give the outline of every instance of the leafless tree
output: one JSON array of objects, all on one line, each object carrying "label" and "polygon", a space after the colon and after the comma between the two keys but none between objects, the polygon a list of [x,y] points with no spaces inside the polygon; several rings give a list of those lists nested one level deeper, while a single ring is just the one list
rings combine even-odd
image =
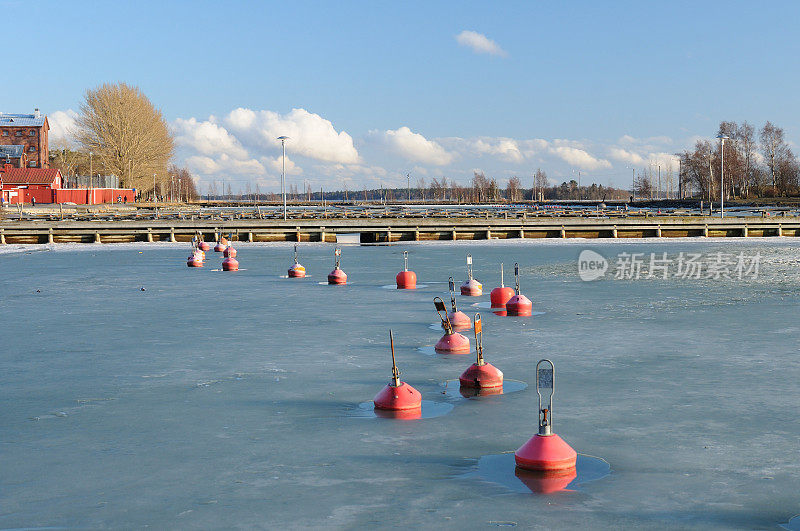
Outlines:
[{"label": "leafless tree", "polygon": [[92,152],[95,168],[101,168],[104,173],[118,175],[123,186],[133,187],[146,192],[153,188],[153,174],[157,175],[162,188],[168,177],[167,167],[173,152],[173,141],[162,113],[150,101],[137,87],[120,83],[116,84],[104,84],[94,89],[87,90],[80,108],[80,114],[77,120],[76,140],[85,152]]},{"label": "leafless tree", "polygon": [[506,189],[506,197],[509,202],[517,202],[520,198],[521,184],[520,179],[516,176],[512,176],[509,180]]}]

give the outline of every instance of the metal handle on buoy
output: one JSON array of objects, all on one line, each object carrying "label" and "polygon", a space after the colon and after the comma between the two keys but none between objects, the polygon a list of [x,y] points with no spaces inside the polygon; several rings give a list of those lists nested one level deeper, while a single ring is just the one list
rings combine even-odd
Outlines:
[{"label": "metal handle on buoy", "polygon": [[[554,364],[548,359],[543,359],[538,362],[536,366],[536,387],[539,400],[539,420],[538,418],[539,427],[538,434],[544,436],[552,435],[552,409],[554,390]],[[549,389],[548,403],[547,408],[542,408],[542,389],[546,390]],[[549,368],[541,367],[544,364],[549,364]]]},{"label": "metal handle on buoy", "polygon": [[449,277],[449,287],[451,302],[452,312],[455,313],[457,312],[456,300],[454,291],[455,289],[453,277]]},{"label": "metal handle on buoy", "polygon": [[335,269],[340,269],[341,249],[336,247],[335,252]]},{"label": "metal handle on buoy", "polygon": [[476,343],[477,354],[477,358],[476,365],[481,366],[486,364],[483,358],[482,337],[482,323],[480,313],[476,313],[474,320],[474,327]]},{"label": "metal handle on buoy", "polygon": [[434,302],[436,310],[442,322],[442,325],[445,329],[448,334],[453,334],[452,328],[447,312],[444,302],[440,297],[435,297]]},{"label": "metal handle on buoy", "polygon": [[403,251],[404,261],[404,271],[408,271],[408,251]]},{"label": "metal handle on buoy", "polygon": [[399,378],[400,372],[398,368],[397,368],[394,351],[393,338],[393,332],[390,328],[390,346],[392,358],[392,386],[397,388],[400,384]]},{"label": "metal handle on buoy", "polygon": [[472,280],[473,276],[472,259],[471,254],[467,254],[466,258],[467,268],[468,280]]},{"label": "metal handle on buoy", "polygon": [[501,287],[505,287],[504,284],[504,265],[501,261]]},{"label": "metal handle on buoy", "polygon": [[517,295],[521,294],[520,293],[519,276],[519,267],[518,263],[515,263],[515,290]]}]

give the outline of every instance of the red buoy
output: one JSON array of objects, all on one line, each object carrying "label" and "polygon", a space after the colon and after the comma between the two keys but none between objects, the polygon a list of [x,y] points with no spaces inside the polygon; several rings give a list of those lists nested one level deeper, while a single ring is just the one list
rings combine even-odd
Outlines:
[{"label": "red buoy", "polygon": [[375,397],[373,401],[376,409],[396,411],[415,410],[421,409],[421,394],[413,387],[399,379],[400,372],[397,367],[394,354],[393,341],[393,334],[390,329],[390,345],[392,356],[392,380]]},{"label": "red buoy", "polygon": [[237,253],[236,249],[231,246],[227,246],[223,252],[223,256],[226,257],[235,258],[237,254]]},{"label": "red buoy", "polygon": [[482,284],[473,278],[472,258],[469,253],[467,256],[467,271],[468,279],[460,286],[461,296],[478,296],[482,295]]},{"label": "red buoy", "polygon": [[515,291],[516,293],[506,304],[506,308],[508,315],[517,316],[532,316],[532,302],[525,296],[520,293],[519,282],[519,266],[515,262],[515,275],[516,287]]},{"label": "red buoy", "polygon": [[233,256],[229,256],[224,259],[222,263],[222,267],[224,271],[239,271],[239,263]]},{"label": "red buoy", "polygon": [[346,284],[347,280],[347,276],[340,268],[341,249],[337,248],[335,251],[335,268],[328,276],[328,284],[341,285]]},{"label": "red buoy", "polygon": [[[458,310],[456,302],[455,293],[454,281],[452,277],[449,277],[449,288],[451,303],[451,310],[447,316],[454,331],[465,330],[472,327],[472,320],[463,312]],[[445,324],[442,320],[442,328],[445,328]]]},{"label": "red buoy", "polygon": [[448,318],[454,330],[466,330],[472,327],[472,321],[463,311],[457,311],[448,313]]},{"label": "red buoy", "polygon": [[226,249],[226,245],[225,245],[220,242],[219,242],[215,245],[214,250],[214,252],[224,252]]},{"label": "red buoy", "polygon": [[469,339],[465,336],[454,331],[447,315],[447,312],[443,300],[439,297],[435,297],[434,300],[435,307],[439,316],[442,321],[442,325],[445,330],[445,333],[436,344],[434,348],[436,352],[454,354],[466,354],[470,352]]},{"label": "red buoy", "polygon": [[474,324],[475,335],[477,354],[477,361],[464,371],[459,378],[461,387],[487,388],[502,388],[503,384],[503,372],[484,360],[482,346],[482,325],[480,314],[476,314]]},{"label": "red buoy", "polygon": [[496,309],[505,308],[507,301],[513,297],[515,293],[513,288],[504,286],[503,264],[501,262],[501,283],[500,287],[495,288],[490,292],[491,308]]},{"label": "red buoy", "polygon": [[[552,399],[554,392],[554,366],[550,360],[542,360],[537,363],[536,369],[537,391],[539,398],[539,433],[535,435],[515,452],[515,460],[518,467],[528,470],[541,471],[566,470],[576,467],[577,453],[567,443],[552,431],[551,423],[552,411]],[[549,390],[548,408],[542,408],[542,390]],[[542,367],[545,363],[548,367]]]},{"label": "red buoy", "polygon": [[416,273],[408,270],[408,251],[404,251],[404,270],[400,272],[396,275],[396,279],[397,289],[416,289],[416,284],[417,278]]},{"label": "red buoy", "polygon": [[297,256],[297,247],[295,244],[294,249],[294,263],[288,270],[288,276],[291,278],[302,278],[306,276],[306,270],[303,266],[298,263]]},{"label": "red buoy", "polygon": [[194,252],[187,258],[187,267],[203,267],[204,263],[203,264],[203,259],[199,253]]},{"label": "red buoy", "polygon": [[291,278],[304,278],[306,275],[306,270],[301,264],[296,264],[288,269],[288,276]]},{"label": "red buoy", "polygon": [[200,241],[198,245],[198,248],[203,251],[208,251],[210,250],[210,246],[207,242],[203,241]]}]

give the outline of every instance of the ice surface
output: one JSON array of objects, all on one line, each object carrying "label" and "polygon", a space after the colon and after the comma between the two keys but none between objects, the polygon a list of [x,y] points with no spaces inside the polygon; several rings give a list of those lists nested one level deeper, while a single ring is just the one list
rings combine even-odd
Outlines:
[{"label": "ice surface", "polygon": [[[186,268],[186,244],[0,246],[0,321],[3,325],[0,366],[0,527],[154,528],[487,527],[502,525],[549,528],[777,528],[798,514],[800,366],[797,313],[800,296],[800,242],[786,238],[757,239],[502,241],[343,247],[342,265],[351,286],[318,285],[333,267],[332,245],[299,245],[299,259],[313,278],[281,279],[292,262],[292,244],[239,244],[239,273],[212,272],[223,258],[211,252],[205,269]],[[417,421],[357,418],[348,414],[375,395],[391,378],[388,329],[394,329],[397,362],[403,377],[429,400],[446,402],[441,384],[458,376],[475,357],[428,355],[418,350],[442,336],[428,325],[436,319],[431,298],[446,295],[448,275],[462,281],[467,251],[488,294],[499,282],[499,263],[521,263],[523,291],[543,315],[514,319],[483,312],[485,357],[509,378],[529,383],[524,391],[476,400],[458,400],[445,416]],[[545,357],[557,365],[552,428],[579,452],[601,457],[611,465],[611,475],[582,485],[577,496],[545,496],[512,492],[470,474],[484,456],[513,452],[536,432],[535,363]],[[762,252],[761,276],[754,280],[578,280],[576,260],[586,247],[610,258],[620,252]],[[405,248],[423,289],[383,290],[402,267]],[[471,316],[478,308],[460,304]]]}]

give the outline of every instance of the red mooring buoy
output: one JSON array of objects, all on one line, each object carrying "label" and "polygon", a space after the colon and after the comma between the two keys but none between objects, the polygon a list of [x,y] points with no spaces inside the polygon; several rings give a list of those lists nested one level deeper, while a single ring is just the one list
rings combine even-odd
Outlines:
[{"label": "red mooring buoy", "polygon": [[434,300],[435,307],[439,316],[442,321],[442,325],[445,330],[444,334],[436,344],[434,348],[436,352],[440,353],[455,354],[468,354],[470,350],[469,340],[466,336],[454,331],[447,315],[447,312],[443,300],[439,297],[435,297]]},{"label": "red mooring buoy", "polygon": [[223,271],[239,271],[239,263],[236,259],[231,256],[224,258],[222,263],[222,267]]},{"label": "red mooring buoy", "polygon": [[503,265],[501,262],[501,285],[498,287],[493,289],[490,294],[491,308],[494,309],[505,309],[507,302],[514,296],[515,292],[513,288],[504,286],[504,276]]},{"label": "red mooring buoy", "polygon": [[187,267],[203,267],[204,265],[203,261],[203,257],[196,251],[188,257],[187,262]]},{"label": "red mooring buoy", "polygon": [[[468,329],[472,327],[472,321],[465,313],[457,309],[455,294],[454,281],[452,277],[449,277],[449,287],[451,303],[451,310],[448,314],[448,318],[453,329],[457,331]],[[442,322],[442,327],[444,328],[444,322]]]},{"label": "red mooring buoy", "polygon": [[408,270],[408,251],[403,251],[404,259],[404,270],[400,272],[396,275],[396,281],[397,289],[416,289],[417,276],[415,272]]},{"label": "red mooring buoy", "polygon": [[520,293],[519,282],[519,267],[517,263],[515,263],[515,282],[516,286],[515,290],[516,294],[506,303],[506,308],[508,315],[517,316],[532,316],[532,302],[525,296]]},{"label": "red mooring buoy", "polygon": [[226,245],[225,245],[218,241],[214,248],[214,252],[224,252],[226,249]]},{"label": "red mooring buoy", "polygon": [[399,379],[400,372],[397,367],[394,354],[393,341],[393,334],[390,329],[390,346],[392,357],[392,380],[375,397],[373,401],[376,410],[401,411],[417,410],[421,409],[421,394],[413,387]]},{"label": "red mooring buoy", "polygon": [[[552,406],[554,390],[554,367],[551,361],[546,359],[538,362],[536,367],[537,393],[539,397],[539,429],[537,433],[515,452],[515,460],[518,467],[528,470],[541,471],[568,470],[576,466],[577,453],[560,437],[552,431]],[[542,407],[542,390],[549,392],[547,409]]]},{"label": "red mooring buoy", "polygon": [[482,295],[482,284],[473,278],[472,256],[468,253],[467,258],[467,271],[468,279],[460,286],[461,296],[478,296]]},{"label": "red mooring buoy", "polygon": [[482,324],[479,312],[475,317],[474,326],[477,355],[477,360],[460,375],[459,380],[461,387],[476,388],[498,388],[502,389],[503,383],[503,373],[493,365],[485,361],[483,357],[482,340]]},{"label": "red mooring buoy", "polygon": [[223,253],[223,256],[226,257],[234,258],[238,255],[236,249],[231,246],[227,246]]},{"label": "red mooring buoy", "polygon": [[201,240],[198,245],[198,248],[203,251],[209,251],[210,249],[210,245],[206,242]]},{"label": "red mooring buoy", "polygon": [[291,278],[302,278],[306,276],[306,269],[302,265],[298,263],[298,258],[297,247],[295,244],[294,249],[294,263],[288,270],[288,276]]},{"label": "red mooring buoy", "polygon": [[346,284],[347,280],[347,275],[340,269],[341,249],[337,248],[335,250],[335,268],[328,276],[328,283],[335,285],[341,285]]}]

